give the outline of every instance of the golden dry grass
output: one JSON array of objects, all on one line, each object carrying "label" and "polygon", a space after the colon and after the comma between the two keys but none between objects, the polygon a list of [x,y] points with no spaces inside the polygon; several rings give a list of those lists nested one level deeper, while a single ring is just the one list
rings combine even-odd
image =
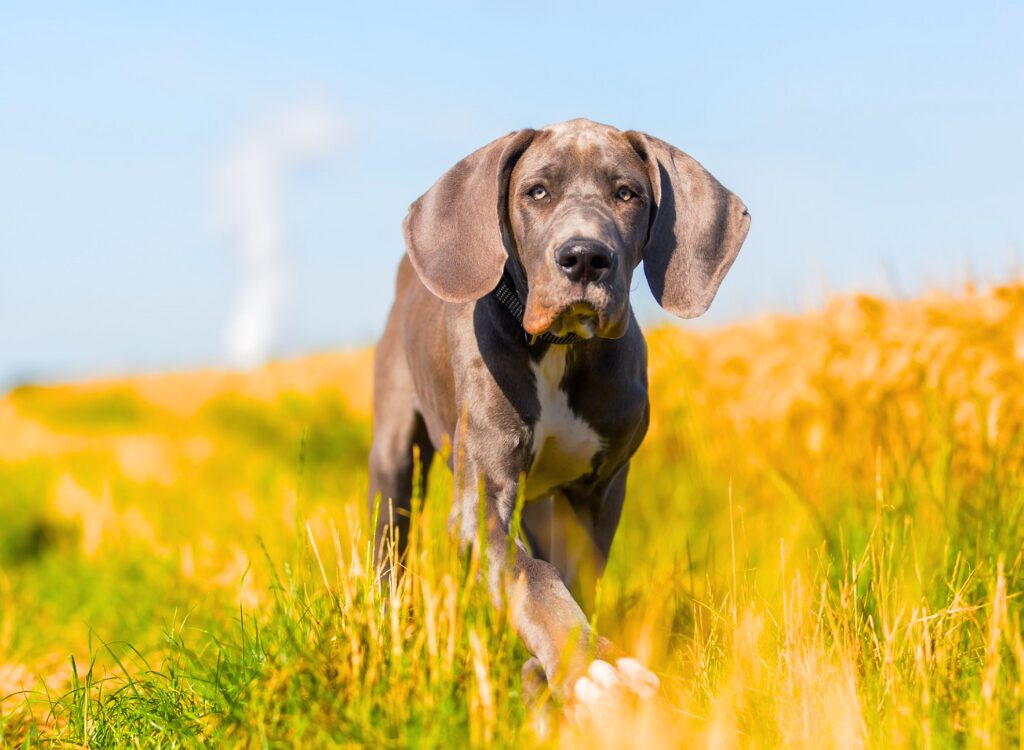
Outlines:
[{"label": "golden dry grass", "polygon": [[519,693],[518,674],[524,651],[476,582],[477,559],[460,560],[444,532],[451,478],[439,467],[415,524],[408,574],[385,595],[368,569],[363,501],[370,389],[369,352],[323,355],[246,373],[182,373],[12,391],[0,403],[0,697],[0,730],[7,743],[71,745],[249,745],[669,747],[1011,747],[1024,745],[1024,643],[1021,602],[1024,537],[1024,284],[897,303],[864,296],[837,299],[819,313],[757,320],[702,334],[664,327],[650,333],[653,423],[631,473],[628,504],[600,595],[599,628],[659,671],[665,688],[660,701],[557,724],[549,738],[536,737]]}]

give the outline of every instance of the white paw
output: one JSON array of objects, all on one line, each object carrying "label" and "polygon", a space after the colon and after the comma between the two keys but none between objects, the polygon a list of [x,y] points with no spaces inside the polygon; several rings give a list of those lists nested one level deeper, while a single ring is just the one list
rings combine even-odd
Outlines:
[{"label": "white paw", "polygon": [[612,709],[631,696],[643,700],[647,700],[654,697],[660,688],[660,679],[636,660],[631,658],[620,658],[613,664],[599,659],[592,662],[586,674],[578,679],[573,686],[573,695],[577,707],[581,714],[595,716],[599,710]]}]

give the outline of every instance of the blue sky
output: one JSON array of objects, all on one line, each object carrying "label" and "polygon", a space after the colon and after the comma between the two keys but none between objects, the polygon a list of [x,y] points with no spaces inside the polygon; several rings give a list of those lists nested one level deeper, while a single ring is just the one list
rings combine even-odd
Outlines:
[{"label": "blue sky", "polygon": [[[217,228],[212,177],[241,140],[297,108],[332,113],[344,134],[339,145],[285,172],[277,186],[283,227],[283,289],[272,351],[280,355],[372,341],[383,325],[402,244],[400,226],[407,205],[463,154],[510,130],[581,116],[652,133],[688,151],[745,200],[754,218],[749,238],[707,317],[696,325],[711,325],[777,310],[797,311],[820,304],[827,294],[857,289],[901,295],[1016,277],[1024,252],[1024,138],[1024,7],[1020,4],[667,4],[487,3],[266,5],[205,3],[94,5],[25,3],[0,10],[0,383],[224,363],[225,328],[242,281],[230,238]],[[660,316],[640,283],[634,300],[646,321]]]}]

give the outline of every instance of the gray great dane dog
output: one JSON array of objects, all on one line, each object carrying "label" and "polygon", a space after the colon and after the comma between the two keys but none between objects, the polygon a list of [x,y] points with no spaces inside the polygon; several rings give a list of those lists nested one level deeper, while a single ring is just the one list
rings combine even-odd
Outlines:
[{"label": "gray great dane dog", "polygon": [[[403,226],[408,251],[399,267],[395,300],[376,354],[369,497],[383,500],[376,533],[379,561],[386,537],[392,533],[403,550],[414,489],[414,449],[418,449],[425,475],[434,454],[448,438],[455,483],[451,528],[466,546],[484,536],[490,589],[496,605],[510,607],[513,624],[533,657],[524,666],[524,684],[546,681],[569,700],[587,701],[623,686],[644,696],[657,690],[657,678],[633,659],[623,658],[607,640],[593,637],[584,609],[592,607],[594,586],[606,563],[623,506],[629,461],[645,435],[649,419],[645,341],[628,301],[631,278],[641,260],[652,294],[663,308],[684,319],[706,311],[747,234],[750,217],[743,203],[690,156],[652,136],[579,119],[536,130],[518,130],[494,141],[457,163],[411,206]],[[525,482],[521,540],[508,541],[521,481]]]}]

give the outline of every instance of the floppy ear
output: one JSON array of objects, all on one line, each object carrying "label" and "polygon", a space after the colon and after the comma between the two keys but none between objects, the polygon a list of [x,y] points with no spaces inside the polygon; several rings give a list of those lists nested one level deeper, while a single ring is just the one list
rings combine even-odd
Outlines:
[{"label": "floppy ear", "polygon": [[695,160],[670,144],[638,131],[630,131],[624,134],[647,165],[653,192],[652,218],[646,247],[643,252],[645,274],[654,297],[663,308],[682,318],[696,318],[708,309],[723,278],[735,259],[749,229],[750,215],[741,200],[725,188]]},{"label": "floppy ear", "polygon": [[508,255],[505,243],[508,183],[513,166],[532,140],[535,130],[519,130],[498,139],[469,155],[449,170],[422,196],[411,205],[403,226],[408,255],[420,279],[433,294],[448,302],[467,302],[480,298],[495,288],[501,276]]}]

